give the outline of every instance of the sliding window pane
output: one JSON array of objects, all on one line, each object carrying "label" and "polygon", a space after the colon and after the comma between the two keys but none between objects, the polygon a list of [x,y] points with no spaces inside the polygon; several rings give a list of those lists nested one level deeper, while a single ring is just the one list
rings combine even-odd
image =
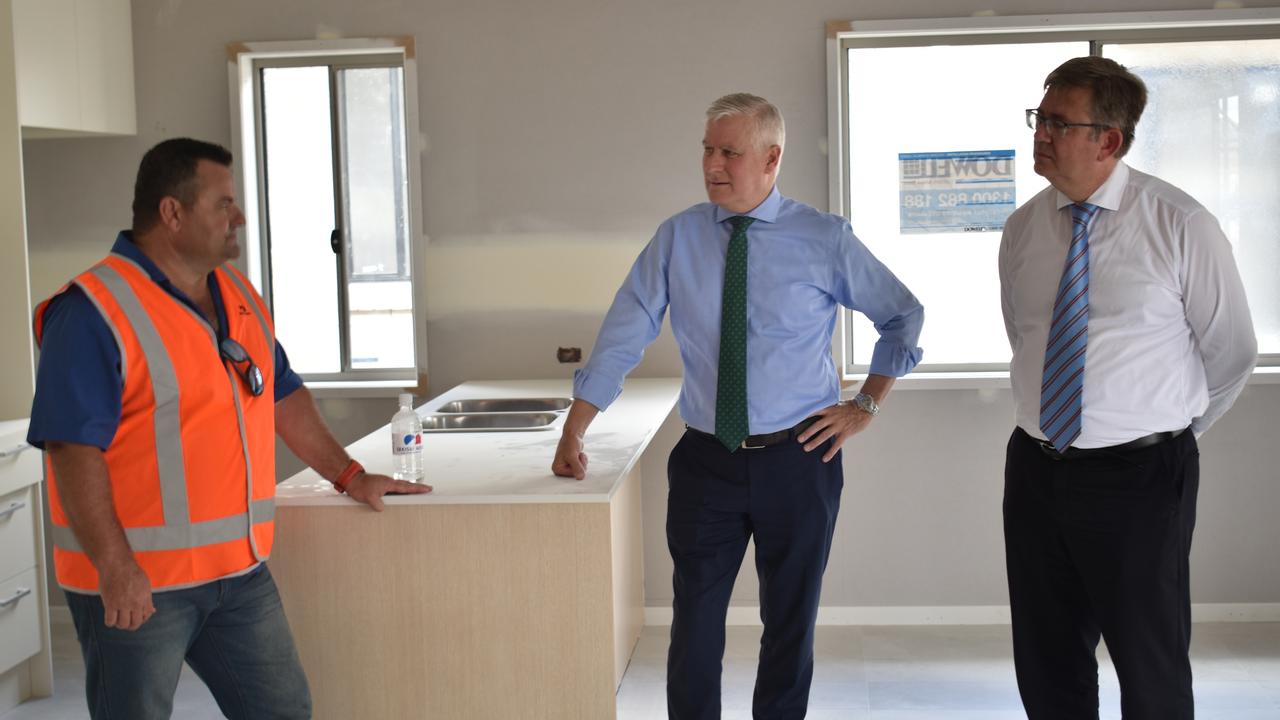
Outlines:
[{"label": "sliding window pane", "polygon": [[403,84],[401,67],[341,69],[337,74],[341,117],[339,138],[341,158],[347,249],[347,288],[350,311],[350,340],[352,369],[414,367],[414,345],[407,177],[403,120]]},{"label": "sliding window pane", "polygon": [[1125,159],[1131,166],[1165,179],[1192,195],[1216,215],[1233,246],[1249,300],[1261,353],[1280,354],[1280,234],[1280,87],[1280,40],[1260,40],[1104,45],[1103,54],[1127,66],[1147,83],[1150,101],[1137,130],[1133,148]]},{"label": "sliding window pane", "polygon": [[262,69],[262,78],[267,217],[271,270],[272,309],[280,343],[288,351],[292,367],[301,374],[342,371],[339,330],[335,256],[330,245],[330,233],[335,226],[329,72],[328,66]]}]

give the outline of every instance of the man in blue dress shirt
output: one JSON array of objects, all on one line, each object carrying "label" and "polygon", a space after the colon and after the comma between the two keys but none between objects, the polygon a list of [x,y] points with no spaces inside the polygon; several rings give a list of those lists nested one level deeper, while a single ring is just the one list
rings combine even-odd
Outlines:
[{"label": "man in blue dress shirt", "polygon": [[[720,717],[720,678],[728,600],[749,539],[754,538],[764,627],[754,699],[754,717],[776,720],[804,717],[812,675],[814,624],[843,482],[840,447],[849,438],[867,428],[896,380],[918,364],[922,350],[916,346],[923,320],[921,303],[853,235],[848,221],[781,196],[775,186],[786,136],[781,114],[768,100],[738,93],[715,100],[708,110],[703,146],[703,174],[709,201],[666,220],[639,256],[609,310],[588,363],[575,374],[574,398],[552,466],[555,474],[583,478],[588,468],[583,438],[590,421],[620,395],[623,382],[659,331],[668,308],[685,370],[678,408],[689,429],[670,455],[667,535],[674,566],[674,610],[667,676],[668,716],[682,720]],[[840,385],[830,348],[840,305],[865,313],[879,331],[867,380],[852,402],[839,402]]]}]

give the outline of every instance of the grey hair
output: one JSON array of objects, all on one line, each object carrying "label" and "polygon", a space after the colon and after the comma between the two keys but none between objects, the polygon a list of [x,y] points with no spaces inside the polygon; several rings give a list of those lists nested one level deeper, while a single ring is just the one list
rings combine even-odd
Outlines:
[{"label": "grey hair", "polygon": [[719,98],[710,105],[706,113],[706,120],[710,122],[736,116],[748,116],[754,120],[755,130],[754,136],[759,146],[763,149],[776,144],[782,149],[785,145],[785,125],[781,112],[772,103],[761,97],[747,93],[733,93]]}]

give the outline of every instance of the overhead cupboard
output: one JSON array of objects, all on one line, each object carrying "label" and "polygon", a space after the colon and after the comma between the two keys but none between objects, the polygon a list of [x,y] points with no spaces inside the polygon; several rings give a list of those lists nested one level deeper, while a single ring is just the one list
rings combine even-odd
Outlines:
[{"label": "overhead cupboard", "polygon": [[131,135],[136,133],[131,11],[129,0],[12,0],[19,113],[24,138],[70,137],[80,135]]}]

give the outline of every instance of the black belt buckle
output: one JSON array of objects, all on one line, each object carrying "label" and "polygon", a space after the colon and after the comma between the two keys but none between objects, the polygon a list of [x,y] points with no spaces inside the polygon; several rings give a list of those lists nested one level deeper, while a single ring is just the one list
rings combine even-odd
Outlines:
[{"label": "black belt buckle", "polygon": [[790,428],[765,434],[750,436],[743,440],[739,448],[751,450],[767,448],[794,438],[814,423],[819,418],[812,416],[801,421],[794,426]]},{"label": "black belt buckle", "polygon": [[1050,442],[1036,438],[1032,436],[1028,435],[1037,445],[1041,452],[1054,461],[1058,461],[1066,459],[1066,455],[1062,452],[1058,451]]},{"label": "black belt buckle", "polygon": [[795,428],[791,428],[769,433],[746,436],[739,447],[748,450],[762,449],[776,445],[790,438]]}]

